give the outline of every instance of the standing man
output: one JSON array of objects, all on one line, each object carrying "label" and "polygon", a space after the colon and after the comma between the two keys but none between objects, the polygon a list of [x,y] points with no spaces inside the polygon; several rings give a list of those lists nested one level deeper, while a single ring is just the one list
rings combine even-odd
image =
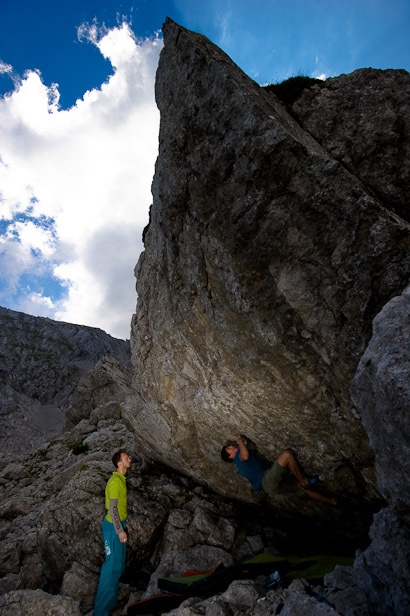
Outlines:
[{"label": "standing man", "polygon": [[112,458],[115,469],[108,481],[105,491],[105,503],[107,514],[102,523],[102,529],[105,553],[105,559],[100,572],[100,579],[94,606],[94,616],[109,616],[111,610],[115,608],[118,599],[119,581],[125,567],[126,549],[129,528],[127,524],[127,497],[126,474],[131,465],[131,459],[125,449],[115,452]]},{"label": "standing man", "polygon": [[292,451],[287,449],[281,453],[277,460],[270,468],[266,469],[259,458],[250,454],[242,438],[238,438],[235,444],[227,444],[222,448],[221,456],[224,461],[233,463],[240,474],[246,478],[257,491],[263,491],[270,495],[291,493],[298,489],[312,499],[333,505],[337,505],[337,500],[332,497],[328,497],[312,489],[318,478],[314,477],[309,478],[302,469]]}]

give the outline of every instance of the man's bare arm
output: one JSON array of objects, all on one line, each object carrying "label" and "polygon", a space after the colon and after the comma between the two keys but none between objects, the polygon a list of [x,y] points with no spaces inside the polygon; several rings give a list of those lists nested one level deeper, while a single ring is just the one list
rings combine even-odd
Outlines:
[{"label": "man's bare arm", "polygon": [[118,535],[122,532],[124,532],[124,529],[121,523],[118,511],[118,499],[110,499],[109,504],[110,502],[110,513],[113,523],[115,531]]},{"label": "man's bare arm", "polygon": [[241,461],[247,461],[249,458],[249,452],[243,441],[241,437],[236,440],[239,449],[240,457]]}]

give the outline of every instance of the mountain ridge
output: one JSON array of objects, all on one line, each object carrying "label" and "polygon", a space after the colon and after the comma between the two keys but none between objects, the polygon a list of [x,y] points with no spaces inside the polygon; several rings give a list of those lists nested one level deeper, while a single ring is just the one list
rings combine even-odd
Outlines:
[{"label": "mountain ridge", "polygon": [[66,408],[69,406],[71,397],[81,377],[97,364],[101,358],[108,355],[117,359],[124,365],[131,367],[129,342],[115,339],[99,329],[56,321],[42,317],[36,317],[2,307],[0,307],[0,332],[1,336],[0,355],[0,452],[6,458],[34,450],[60,433],[64,425]]}]

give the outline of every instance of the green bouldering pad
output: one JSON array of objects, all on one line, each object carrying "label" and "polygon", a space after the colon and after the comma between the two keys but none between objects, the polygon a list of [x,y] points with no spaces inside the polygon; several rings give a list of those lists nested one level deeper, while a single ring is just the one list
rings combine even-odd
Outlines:
[{"label": "green bouldering pad", "polygon": [[290,569],[286,572],[285,577],[291,579],[303,578],[309,581],[313,581],[321,579],[327,574],[333,571],[337,565],[344,566],[352,566],[354,561],[354,556],[322,555],[316,555],[305,557],[295,556],[295,555],[283,557],[269,554],[260,554],[249,560],[248,563],[270,563],[274,566],[275,562],[279,564],[286,560],[290,565]]}]

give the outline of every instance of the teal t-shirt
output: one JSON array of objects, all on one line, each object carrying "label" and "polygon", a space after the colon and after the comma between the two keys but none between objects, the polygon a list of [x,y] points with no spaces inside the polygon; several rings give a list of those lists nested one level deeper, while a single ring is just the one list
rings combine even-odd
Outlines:
[{"label": "teal t-shirt", "polygon": [[260,491],[262,490],[262,480],[266,470],[263,464],[257,457],[250,455],[249,459],[243,462],[240,458],[240,453],[238,450],[233,460],[235,466],[239,473],[247,479],[255,490]]},{"label": "teal t-shirt", "polygon": [[117,471],[114,471],[108,482],[105,491],[105,504],[107,511],[106,519],[110,522],[113,522],[110,512],[110,500],[115,498],[118,502],[118,513],[121,521],[125,521],[127,518],[127,492],[126,477]]}]

